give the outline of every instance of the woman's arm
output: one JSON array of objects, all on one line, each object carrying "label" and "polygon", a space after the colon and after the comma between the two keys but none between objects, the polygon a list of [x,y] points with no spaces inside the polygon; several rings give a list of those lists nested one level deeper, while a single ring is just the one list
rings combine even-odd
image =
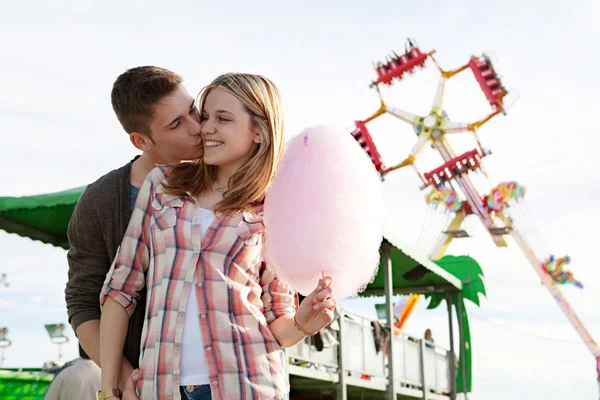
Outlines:
[{"label": "woman's arm", "polygon": [[140,292],[145,287],[145,275],[149,265],[150,222],[152,217],[152,207],[153,189],[162,172],[155,169],[149,174],[141,188],[123,240],[105,282],[100,295],[100,303],[102,307],[102,312],[100,324],[100,359],[102,371],[102,390],[117,388],[123,359],[123,348],[130,318],[136,307]]},{"label": "woman's arm", "polygon": [[118,387],[120,373],[123,356],[123,348],[128,327],[129,315],[122,305],[108,296],[104,304],[101,317],[100,332],[100,358],[102,367],[101,374],[101,390],[116,388]]}]

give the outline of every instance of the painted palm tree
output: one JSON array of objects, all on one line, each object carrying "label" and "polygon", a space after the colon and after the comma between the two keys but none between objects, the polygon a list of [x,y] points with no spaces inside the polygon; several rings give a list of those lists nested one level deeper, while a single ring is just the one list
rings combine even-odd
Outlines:
[{"label": "painted palm tree", "polygon": [[[468,318],[464,302],[464,299],[469,300],[478,306],[480,305],[479,294],[486,295],[485,287],[483,281],[483,272],[479,264],[473,258],[466,256],[446,256],[434,262],[443,269],[460,279],[463,285],[462,292],[462,296],[460,297],[462,314],[460,316],[457,306],[459,299],[457,293],[453,293],[452,298],[457,317],[462,320],[464,336],[464,356],[459,359],[458,371],[462,371],[462,366],[464,362],[466,373],[466,391],[471,393],[472,381],[472,351]],[[433,294],[426,297],[430,300],[427,309],[433,309],[439,306],[445,299],[444,294]],[[463,392],[463,382],[460,372],[457,376],[457,392]]]}]

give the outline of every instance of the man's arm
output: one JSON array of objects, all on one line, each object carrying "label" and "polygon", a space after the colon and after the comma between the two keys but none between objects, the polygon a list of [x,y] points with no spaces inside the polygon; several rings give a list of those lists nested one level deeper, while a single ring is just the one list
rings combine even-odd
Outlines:
[{"label": "man's arm", "polygon": [[[99,339],[100,325],[100,293],[111,264],[102,233],[102,229],[98,215],[90,200],[91,195],[86,189],[77,203],[69,224],[68,233],[70,248],[67,256],[69,267],[68,278],[65,293],[69,321],[79,340],[84,350],[95,363],[100,367],[100,343]],[[132,365],[123,357],[120,382],[124,383],[132,371]]]}]

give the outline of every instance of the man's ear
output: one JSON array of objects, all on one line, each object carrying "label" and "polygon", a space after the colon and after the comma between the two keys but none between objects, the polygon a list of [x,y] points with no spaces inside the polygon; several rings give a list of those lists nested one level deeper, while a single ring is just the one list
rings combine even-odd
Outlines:
[{"label": "man's ear", "polygon": [[150,149],[153,144],[153,142],[151,138],[145,134],[137,132],[133,132],[128,136],[130,136],[130,140],[133,145],[139,150],[142,151],[146,151]]}]

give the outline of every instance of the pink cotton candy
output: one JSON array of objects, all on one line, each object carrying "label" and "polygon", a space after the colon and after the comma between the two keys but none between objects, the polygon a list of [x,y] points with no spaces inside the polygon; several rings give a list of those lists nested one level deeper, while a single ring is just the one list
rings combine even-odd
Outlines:
[{"label": "pink cotton candy", "polygon": [[374,279],[379,263],[379,249],[382,239],[384,205],[380,178],[367,155],[348,132],[341,128],[319,125],[306,129],[290,140],[273,182],[267,191],[264,210],[264,218],[266,226],[265,243],[265,254],[267,262],[281,280],[285,281],[301,294],[307,295],[314,290],[323,272],[332,277],[332,285],[336,299],[351,297],[362,291]]}]

